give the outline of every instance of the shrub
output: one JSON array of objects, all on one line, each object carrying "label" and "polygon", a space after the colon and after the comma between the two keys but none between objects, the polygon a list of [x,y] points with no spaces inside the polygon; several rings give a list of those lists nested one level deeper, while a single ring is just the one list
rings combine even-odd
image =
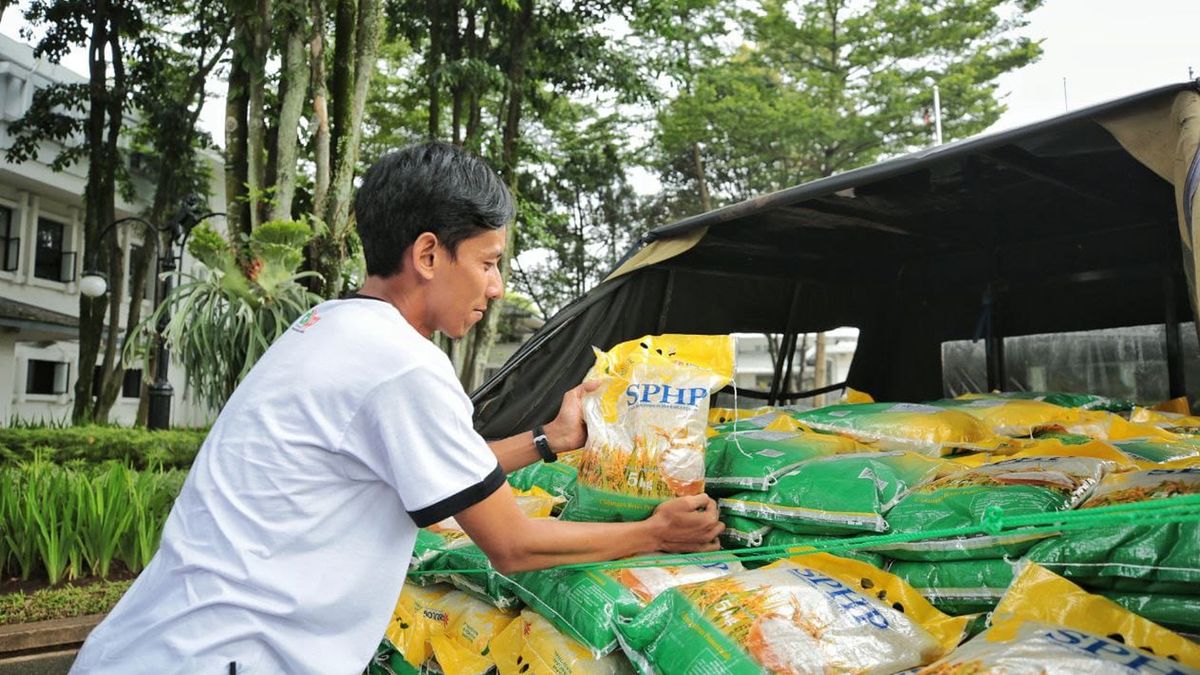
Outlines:
[{"label": "shrub", "polygon": [[61,428],[0,428],[0,466],[20,464],[39,458],[52,462],[63,463],[78,461],[97,464],[113,460],[134,468],[143,469],[159,466],[166,468],[188,468],[208,432],[201,430],[169,430],[151,431],[143,429],[93,425]]}]

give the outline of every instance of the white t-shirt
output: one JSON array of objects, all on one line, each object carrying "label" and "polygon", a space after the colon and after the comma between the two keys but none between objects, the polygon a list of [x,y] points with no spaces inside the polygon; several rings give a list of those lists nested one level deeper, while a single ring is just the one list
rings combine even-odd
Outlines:
[{"label": "white t-shirt", "polygon": [[303,317],[272,345],[229,399],[204,443],[166,523],[159,551],[108,617],[95,629],[77,657],[72,673],[228,674],[233,661],[239,674],[361,673],[382,637],[405,578],[417,528],[446,518],[492,494],[505,480],[496,458],[472,426],[472,407],[445,355],[413,329],[390,303],[365,298],[327,301]]}]

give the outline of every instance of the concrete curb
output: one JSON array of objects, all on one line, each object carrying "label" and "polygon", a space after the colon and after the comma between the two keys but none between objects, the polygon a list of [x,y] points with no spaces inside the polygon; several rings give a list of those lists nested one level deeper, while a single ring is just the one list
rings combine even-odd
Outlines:
[{"label": "concrete curb", "polygon": [[78,617],[38,622],[0,626],[0,661],[24,655],[52,651],[74,650],[78,648],[99,622],[104,618],[105,614],[95,614]]}]

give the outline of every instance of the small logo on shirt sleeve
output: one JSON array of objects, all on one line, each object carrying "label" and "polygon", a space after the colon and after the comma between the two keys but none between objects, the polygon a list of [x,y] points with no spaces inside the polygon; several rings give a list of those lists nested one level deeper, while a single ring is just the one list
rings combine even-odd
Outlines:
[{"label": "small logo on shirt sleeve", "polygon": [[315,308],[309,310],[302,315],[291,325],[290,329],[302,333],[319,322],[321,318]]}]

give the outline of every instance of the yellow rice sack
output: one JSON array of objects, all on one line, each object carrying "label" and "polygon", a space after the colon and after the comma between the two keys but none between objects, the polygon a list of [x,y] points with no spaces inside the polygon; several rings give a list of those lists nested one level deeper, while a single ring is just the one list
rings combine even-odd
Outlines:
[{"label": "yellow rice sack", "polygon": [[516,619],[518,612],[501,610],[459,591],[454,591],[442,597],[434,606],[443,610],[448,620],[443,630],[430,633],[430,644],[437,663],[445,673],[456,675],[484,675],[492,670],[496,664],[490,652],[490,641]]},{"label": "yellow rice sack", "polygon": [[1101,411],[1081,411],[1079,420],[1071,423],[1055,425],[1068,433],[1085,435],[1098,440],[1110,441],[1140,438],[1161,438],[1169,440],[1176,439],[1176,435],[1149,423],[1140,423],[1129,421],[1117,414]]},{"label": "yellow rice sack", "polygon": [[1193,435],[1200,434],[1200,416],[1196,416],[1156,410],[1136,406],[1130,416],[1130,422],[1142,424],[1149,424],[1173,433]]},{"label": "yellow rice sack", "polygon": [[939,661],[920,671],[922,675],[977,675],[1009,673],[1036,673],[1050,675],[1081,673],[1117,674],[1150,673],[1177,675],[1200,672],[1200,646],[1119,606],[1106,598],[1088,593],[1070,582],[1035,564],[1028,564],[1018,575],[993,613],[991,627]]},{"label": "yellow rice sack", "polygon": [[818,431],[841,434],[872,445],[882,450],[915,452],[935,457],[965,451],[981,451],[1000,452],[1017,449],[1011,440],[997,435],[979,420],[962,411],[930,405],[906,403],[862,403],[837,405],[792,413],[800,422]]},{"label": "yellow rice sack", "polygon": [[894,576],[862,562],[820,553],[782,560],[760,569],[672,589],[661,594],[633,622],[619,626],[627,652],[642,671],[670,675],[677,673],[893,673],[933,661],[957,645],[965,633],[967,617],[951,618],[937,611],[913,589]]},{"label": "yellow rice sack", "polygon": [[589,435],[580,463],[575,495],[564,510],[563,519],[591,521],[637,521],[648,517],[657,505],[673,497],[700,494],[704,488],[704,455],[710,394],[731,380],[733,372],[734,344],[731,336],[663,335],[622,343],[607,352],[596,351],[596,362],[585,379],[601,382],[601,387],[583,397],[583,407]]},{"label": "yellow rice sack", "polygon": [[418,668],[432,656],[431,635],[444,631],[449,619],[439,605],[442,599],[454,590],[447,584],[439,584],[428,586],[419,586],[405,582],[384,636],[411,666]]},{"label": "yellow rice sack", "polygon": [[627,660],[618,652],[597,658],[584,646],[559,632],[545,619],[536,613],[525,609],[507,628],[491,640],[491,654],[495,659],[498,675],[616,675],[633,672]]},{"label": "yellow rice sack", "polygon": [[1073,424],[1082,421],[1082,410],[1064,407],[1036,400],[979,398],[966,400],[962,399],[948,399],[932,402],[931,405],[963,412],[979,420],[995,433],[1003,436],[1016,437],[1027,437],[1032,435],[1036,430],[1052,426]]}]

